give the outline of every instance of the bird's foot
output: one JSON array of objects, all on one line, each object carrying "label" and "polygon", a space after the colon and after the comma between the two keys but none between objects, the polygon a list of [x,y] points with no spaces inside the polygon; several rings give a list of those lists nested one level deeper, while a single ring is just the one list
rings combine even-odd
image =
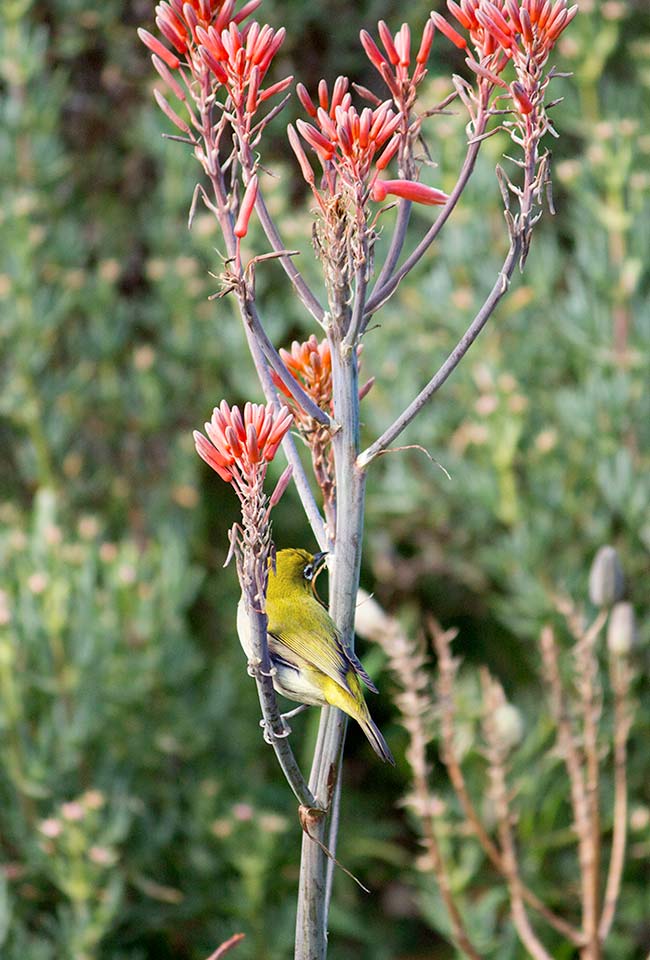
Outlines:
[{"label": "bird's foot", "polygon": [[247,664],[247,671],[248,675],[256,679],[260,676],[274,678],[277,674],[277,669],[272,665],[268,671],[260,669],[262,661],[258,658],[251,658]]},{"label": "bird's foot", "polygon": [[286,720],[293,717],[298,715],[308,709],[309,704],[302,704],[288,712],[281,715],[283,720]]},{"label": "bird's foot", "polygon": [[251,677],[256,678],[260,672],[259,669],[261,665],[261,660],[258,658],[250,658],[247,663],[247,674]]},{"label": "bird's foot", "polygon": [[258,722],[263,731],[263,737],[266,743],[272,745],[275,740],[284,739],[290,735],[292,730],[285,718],[286,715],[280,715],[281,726],[281,730],[274,730],[269,722],[264,717]]}]

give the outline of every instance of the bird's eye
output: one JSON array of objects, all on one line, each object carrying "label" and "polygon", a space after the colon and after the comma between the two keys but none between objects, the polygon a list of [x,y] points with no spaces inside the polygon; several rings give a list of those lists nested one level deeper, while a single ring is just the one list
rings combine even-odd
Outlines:
[{"label": "bird's eye", "polygon": [[313,578],[314,570],[313,564],[310,563],[305,566],[303,573],[304,578],[309,581]]}]

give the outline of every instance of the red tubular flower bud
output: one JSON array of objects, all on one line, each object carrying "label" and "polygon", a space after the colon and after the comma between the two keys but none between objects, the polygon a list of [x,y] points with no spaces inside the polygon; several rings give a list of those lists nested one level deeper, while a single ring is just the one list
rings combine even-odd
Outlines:
[{"label": "red tubular flower bud", "polygon": [[[264,44],[264,39],[260,37],[261,28],[259,23],[255,21],[250,24],[245,39],[246,58],[257,64],[260,58],[260,54]],[[258,48],[258,40],[260,41]]]},{"label": "red tubular flower bud", "polygon": [[228,76],[225,70],[221,64],[205,46],[199,46],[198,50],[200,58],[208,69],[211,70],[218,82],[222,84],[226,84],[228,80]]},{"label": "red tubular flower bud", "polygon": [[240,442],[244,442],[246,437],[246,430],[242,416],[238,406],[234,405],[230,410],[230,422],[232,427],[236,433],[237,438]]},{"label": "red tubular flower bud", "polygon": [[282,80],[259,92],[259,102],[262,102],[277,94],[282,92],[290,86],[294,80],[293,76],[290,76]]},{"label": "red tubular flower bud", "polygon": [[378,29],[380,37],[386,51],[390,63],[394,66],[398,64],[400,59],[394,44],[393,38],[387,25],[382,19],[378,23]]},{"label": "red tubular flower bud", "polygon": [[431,18],[434,24],[446,37],[460,49],[467,49],[467,41],[452,27],[448,23],[440,14],[435,11],[431,13]]},{"label": "red tubular flower bud", "polygon": [[508,49],[513,46],[514,40],[509,31],[509,26],[492,4],[485,3],[486,10],[481,9],[477,10],[476,16],[480,24],[493,39],[504,48]]},{"label": "red tubular flower bud", "polygon": [[410,44],[411,40],[409,27],[407,23],[404,23],[395,38],[395,49],[398,54],[400,67],[408,67],[410,63]]},{"label": "red tubular flower bud", "polygon": [[179,53],[184,54],[187,48],[185,29],[181,21],[175,16],[171,10],[167,10],[165,19],[161,16],[156,17],[156,24],[165,37],[175,48]]},{"label": "red tubular flower bud", "polygon": [[193,436],[196,450],[199,455],[224,481],[228,483],[232,482],[233,474],[227,468],[227,461],[221,455],[210,441],[205,438],[199,431],[194,431]]},{"label": "red tubular flower bud", "polygon": [[380,71],[382,64],[387,64],[386,60],[374,42],[369,33],[365,30],[360,30],[360,37],[361,43],[366,54],[371,63]]},{"label": "red tubular flower bud", "polygon": [[349,123],[344,121],[337,127],[337,138],[342,152],[348,156],[352,153],[352,139],[350,131]]},{"label": "red tubular flower bud", "polygon": [[257,9],[263,0],[249,0],[232,19],[235,24],[239,24]]},{"label": "red tubular flower bud", "polygon": [[[489,17],[494,29],[506,39],[509,46],[513,41],[512,30],[511,26],[506,20],[497,6],[489,0],[484,0],[482,11]],[[479,11],[477,9],[477,19],[481,22],[479,15]],[[504,45],[503,41],[499,41]]]},{"label": "red tubular flower bud", "polygon": [[512,96],[519,110],[522,114],[527,115],[532,112],[534,105],[530,99],[523,86],[519,81],[516,81],[511,84],[510,88]]},{"label": "red tubular flower bud", "polygon": [[302,83],[298,83],[296,87],[296,93],[301,104],[307,113],[312,117],[316,117],[317,110],[306,88]]},{"label": "red tubular flower bud", "polygon": [[249,181],[244,196],[234,229],[235,236],[241,239],[246,236],[251,216],[254,208],[258,193],[258,179],[256,174]]},{"label": "red tubular flower bud", "polygon": [[392,115],[387,101],[384,101],[374,112],[372,125],[369,134],[370,140],[376,140],[383,125],[389,113]]},{"label": "red tubular flower bud", "polygon": [[305,140],[326,160],[331,159],[335,152],[335,147],[322,133],[310,124],[298,119],[296,122],[296,127]]},{"label": "red tubular flower bud", "polygon": [[450,199],[443,191],[430,187],[418,182],[406,180],[376,180],[371,192],[372,199],[378,202],[383,202],[388,194],[427,205],[443,205]]},{"label": "red tubular flower bud", "polygon": [[195,9],[190,3],[185,3],[183,6],[183,17],[188,25],[193,37],[194,37],[197,26],[199,22]]},{"label": "red tubular flower bud", "polygon": [[470,30],[472,26],[470,19],[454,0],[447,0],[447,6],[449,11],[460,24],[466,29]]},{"label": "red tubular flower bud", "polygon": [[478,3],[478,0],[460,0],[460,5],[463,12],[470,22],[470,28],[468,29],[474,30],[478,29],[479,25],[476,19],[475,14],[476,7]]},{"label": "red tubular flower bud", "polygon": [[[552,9],[553,9],[551,0],[545,0],[544,4],[541,11],[538,23],[538,29],[542,32],[549,18]],[[566,0],[560,0],[556,6],[561,6],[563,9],[566,8]]]},{"label": "red tubular flower bud", "polygon": [[534,37],[531,22],[528,11],[525,7],[520,10],[520,19],[523,39],[528,45],[532,44]]},{"label": "red tubular flower bud", "polygon": [[344,76],[338,76],[334,85],[330,106],[330,116],[339,105],[343,105],[346,97],[349,85],[349,79]]},{"label": "red tubular flower bud", "polygon": [[336,138],[337,132],[336,126],[326,109],[321,106],[318,108],[317,115],[317,119],[323,135],[333,142]]},{"label": "red tubular flower bud", "polygon": [[289,429],[293,421],[293,415],[285,405],[279,411],[275,413],[275,420],[264,447],[263,456],[268,461],[272,460],[282,440]]},{"label": "red tubular flower bud", "polygon": [[520,10],[518,0],[505,0],[505,7],[517,32],[522,33],[522,27],[520,17]]},{"label": "red tubular flower bud", "polygon": [[252,424],[248,424],[246,431],[246,445],[249,461],[253,464],[258,463],[261,458],[260,451],[258,446],[257,435],[254,427]]},{"label": "red tubular flower bud", "polygon": [[259,68],[256,64],[252,69],[250,73],[249,83],[246,102],[246,110],[248,114],[252,116],[256,111],[258,104],[258,97],[261,80]]},{"label": "red tubular flower bud", "polygon": [[242,447],[236,432],[232,426],[227,426],[225,432],[226,439],[229,447],[235,459],[238,460],[242,457]]},{"label": "red tubular flower bud", "polygon": [[179,58],[166,48],[159,40],[146,30],[139,28],[137,33],[141,41],[171,69],[177,69],[180,64]]},{"label": "red tubular flower bud", "polygon": [[262,407],[263,415],[263,421],[261,427],[257,429],[258,443],[261,450],[266,443],[273,424],[272,414],[273,416],[273,408],[270,404],[265,407]]},{"label": "red tubular flower bud", "polygon": [[318,90],[319,104],[321,108],[325,111],[327,111],[329,106],[329,94],[327,84],[325,80],[321,79],[318,85]]},{"label": "red tubular flower bud", "polygon": [[435,31],[433,23],[430,18],[426,24],[424,29],[420,46],[418,53],[416,57],[416,62],[421,65],[424,65],[429,58]]},{"label": "red tubular flower bud", "polygon": [[375,165],[377,170],[381,171],[385,169],[399,148],[401,137],[399,134],[395,134],[386,146],[381,155],[377,160]]},{"label": "red tubular flower bud", "polygon": [[168,68],[160,59],[157,55],[152,54],[151,60],[157,72],[170,89],[181,102],[185,102],[187,98],[185,92]]},{"label": "red tubular flower bud", "polygon": [[271,62],[277,53],[285,38],[286,34],[285,28],[280,28],[275,34],[272,39],[267,45],[263,56],[259,61],[261,71],[263,77],[269,67]]},{"label": "red tubular flower bud", "polygon": [[288,139],[301,168],[302,174],[307,183],[313,186],[315,181],[314,173],[308,161],[301,144],[297,133],[292,125],[288,125],[287,129]]},{"label": "red tubular flower bud", "polygon": [[278,503],[288,486],[293,473],[293,467],[290,465],[285,468],[278,481],[270,498],[269,504],[271,509]]},{"label": "red tubular flower bud", "polygon": [[546,27],[546,36],[551,43],[555,41],[566,25],[567,15],[567,11],[564,9],[559,9],[556,14],[554,10],[554,12]]},{"label": "red tubular flower bud", "polygon": [[190,133],[190,129],[187,123],[179,117],[160,92],[156,89],[154,89],[154,97],[159,107],[172,123],[180,130],[184,133],[188,134]]},{"label": "red tubular flower bud", "polygon": [[234,11],[235,0],[225,0],[214,22],[214,28],[220,33],[226,29],[231,25],[232,15]]},{"label": "red tubular flower bud", "polygon": [[364,149],[368,146],[370,129],[372,118],[372,111],[367,107],[363,109],[360,117],[358,138],[360,146]]}]

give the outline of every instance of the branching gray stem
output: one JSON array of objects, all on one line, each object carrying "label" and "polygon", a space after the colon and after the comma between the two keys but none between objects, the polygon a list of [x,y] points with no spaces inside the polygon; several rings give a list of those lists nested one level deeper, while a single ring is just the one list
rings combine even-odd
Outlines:
[{"label": "branching gray stem", "polygon": [[[330,572],[330,613],[341,633],[344,643],[353,645],[353,629],[359,578],[365,490],[365,474],[356,468],[359,438],[359,412],[357,350],[343,347],[341,336],[342,324],[332,322],[328,329],[332,356],[334,414],[340,428],[333,437],[337,491],[337,527],[333,568]],[[295,960],[325,960],[327,946],[327,860],[320,846],[305,836],[303,840],[296,934]],[[333,797],[343,748],[346,725],[346,718],[337,708],[323,708],[310,779],[310,788],[321,804],[329,808]],[[328,823],[323,817],[315,826],[314,835],[323,843]]]},{"label": "branching gray stem", "polygon": [[[294,440],[288,432],[282,440],[282,447],[288,462],[292,467],[292,478],[297,490],[307,518],[315,538],[321,550],[330,550],[332,545],[328,537],[324,521],[317,504]],[[279,402],[276,388],[270,375],[266,360],[259,344],[252,330],[248,325],[244,324],[248,343],[252,358],[267,402]]]},{"label": "branching gray stem", "polygon": [[244,320],[250,327],[256,337],[267,360],[289,392],[306,413],[318,422],[328,427],[332,426],[331,419],[327,413],[317,405],[287,369],[278,352],[270,340],[263,326],[253,299],[247,296],[241,300]]},{"label": "branching gray stem", "polygon": [[376,291],[380,290],[392,274],[397,264],[406,238],[412,207],[412,202],[404,199],[399,199],[398,210],[390,245],[383,265],[368,300],[372,301]]},{"label": "branching gray stem", "polygon": [[481,144],[475,137],[483,135],[489,116],[485,105],[479,112],[474,128],[474,137],[468,148],[459,176],[447,202],[441,210],[435,222],[399,269],[380,285],[376,284],[366,306],[366,315],[372,314],[390,298],[402,280],[426,253],[451,215],[472,174]]},{"label": "branching gray stem", "polygon": [[318,802],[309,788],[301,772],[285,734],[284,723],[278,706],[272,679],[272,670],[267,641],[267,615],[256,608],[257,599],[253,594],[253,590],[245,590],[245,599],[251,630],[252,647],[257,665],[252,672],[255,679],[263,718],[275,753],[281,768],[293,792],[300,804],[312,808],[319,808]]},{"label": "branching gray stem", "polygon": [[364,471],[372,461],[395,440],[404,429],[408,426],[445,382],[458,365],[477,338],[499,302],[506,292],[521,250],[521,241],[516,235],[512,241],[498,278],[483,305],[459,342],[429,382],[406,409],[382,435],[359,455],[356,465]]}]

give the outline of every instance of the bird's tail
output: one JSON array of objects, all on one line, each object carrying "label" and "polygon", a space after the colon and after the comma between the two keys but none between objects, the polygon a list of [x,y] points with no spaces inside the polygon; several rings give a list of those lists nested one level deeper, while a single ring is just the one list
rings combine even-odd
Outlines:
[{"label": "bird's tail", "polygon": [[395,761],[383,735],[368,713],[367,716],[357,717],[358,722],[375,752],[383,761],[388,762],[394,766]]},{"label": "bird's tail", "polygon": [[395,761],[387,744],[381,732],[372,719],[364,699],[359,680],[354,668],[351,668],[345,676],[345,687],[330,678],[322,675],[321,683],[326,701],[332,706],[336,706],[358,722],[375,752],[381,759],[394,765]]}]

